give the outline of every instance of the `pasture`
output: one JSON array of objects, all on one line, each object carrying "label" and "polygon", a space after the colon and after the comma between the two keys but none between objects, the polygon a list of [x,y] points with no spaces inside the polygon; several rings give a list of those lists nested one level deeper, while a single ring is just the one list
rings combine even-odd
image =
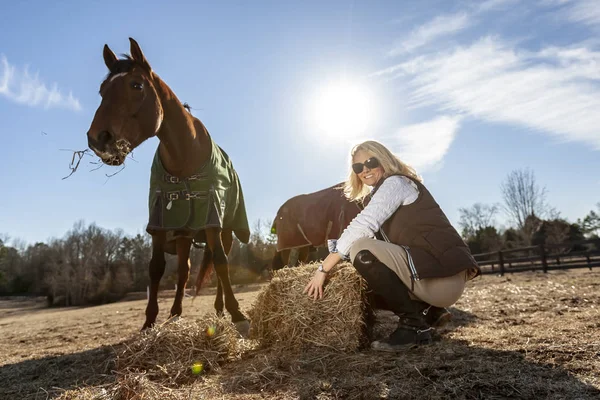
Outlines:
[{"label": "pasture", "polygon": [[[600,271],[595,269],[508,274],[502,277],[487,275],[470,282],[461,300],[451,310],[455,320],[438,332],[432,345],[397,355],[376,353],[366,350],[356,353],[339,353],[320,348],[297,355],[254,348],[249,342],[238,359],[224,364],[220,370],[197,375],[191,384],[173,387],[138,385],[136,390],[121,390],[118,399],[215,399],[383,399],[441,398],[474,399],[514,398],[533,399],[600,399]],[[138,294],[118,303],[86,308],[46,308],[45,299],[0,298],[0,399],[43,399],[60,397],[64,399],[108,399],[109,388],[115,384],[114,359],[126,340],[138,334],[146,305],[145,294]],[[208,288],[192,304],[189,298],[184,299],[184,318],[192,319],[213,311],[214,289]],[[242,312],[248,312],[265,283],[234,288]],[[387,312],[378,312],[377,336],[383,336],[394,329],[394,316]],[[167,318],[174,292],[161,292],[159,322]]]}]

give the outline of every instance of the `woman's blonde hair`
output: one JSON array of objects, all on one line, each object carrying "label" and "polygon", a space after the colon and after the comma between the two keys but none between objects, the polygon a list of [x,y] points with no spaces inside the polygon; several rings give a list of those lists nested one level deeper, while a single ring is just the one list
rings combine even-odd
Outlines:
[{"label": "woman's blonde hair", "polygon": [[[379,160],[380,164],[384,171],[383,179],[393,175],[401,175],[409,177],[422,182],[422,178],[417,174],[414,168],[403,162],[383,145],[375,141],[366,141],[355,146],[352,150],[350,156],[350,162],[352,165],[354,156],[360,149],[365,152],[371,157],[375,157]],[[361,201],[369,194],[370,190],[360,179],[356,173],[351,168],[343,189],[345,196],[350,200],[356,200]]]}]

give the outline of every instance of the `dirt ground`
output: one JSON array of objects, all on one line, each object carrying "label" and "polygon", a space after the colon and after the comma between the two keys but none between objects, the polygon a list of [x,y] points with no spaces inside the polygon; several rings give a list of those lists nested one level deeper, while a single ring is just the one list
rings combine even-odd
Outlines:
[{"label": "dirt ground", "polygon": [[[364,399],[445,398],[480,399],[519,398],[600,399],[600,269],[581,270],[510,274],[503,277],[483,276],[471,282],[461,300],[451,309],[454,319],[450,326],[439,331],[432,345],[412,350],[405,354],[381,354],[366,350],[357,353],[333,354],[317,349],[312,353],[293,355],[274,354],[264,350],[250,351],[239,360],[226,364],[220,372],[200,377],[197,382],[179,390],[181,398],[284,399],[290,398],[315,399],[360,398]],[[56,397],[66,390],[111,384],[115,378],[110,372],[114,353],[125,340],[137,334],[144,318],[145,300],[130,300],[108,305],[82,308],[47,308],[43,298],[0,298],[0,399],[44,399]],[[192,302],[190,298],[184,300],[184,318],[198,317],[213,310],[214,290],[209,290]],[[249,310],[262,285],[257,284],[234,288],[242,310]],[[394,329],[395,317],[387,312],[378,312],[377,336],[384,336]],[[172,300],[167,294],[159,300],[159,320],[166,319]]]}]

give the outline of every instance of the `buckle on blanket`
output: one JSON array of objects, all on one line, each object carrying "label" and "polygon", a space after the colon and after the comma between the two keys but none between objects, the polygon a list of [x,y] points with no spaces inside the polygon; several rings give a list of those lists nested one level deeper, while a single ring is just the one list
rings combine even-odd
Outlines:
[{"label": "buckle on blanket", "polygon": [[179,192],[167,192],[166,194],[166,198],[171,201],[180,199],[179,198]]},{"label": "buckle on blanket", "polygon": [[166,182],[176,184],[180,182],[180,179],[174,176],[169,175],[165,174],[164,177],[164,178]]}]

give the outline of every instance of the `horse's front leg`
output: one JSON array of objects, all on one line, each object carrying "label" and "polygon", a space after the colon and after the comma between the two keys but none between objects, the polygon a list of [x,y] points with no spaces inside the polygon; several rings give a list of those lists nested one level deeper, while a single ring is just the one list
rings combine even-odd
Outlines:
[{"label": "horse's front leg", "polygon": [[224,308],[223,291],[223,287],[221,283],[220,279],[217,279],[217,289],[216,296],[214,304],[215,309],[218,317],[223,317],[224,315]]},{"label": "horse's front leg", "polygon": [[289,256],[289,250],[283,250],[278,252],[276,251],[274,255],[271,263],[271,267],[272,271],[276,271],[280,269],[284,268],[287,263],[287,257],[285,260],[284,257],[287,251],[287,256]]},{"label": "horse's front leg", "polygon": [[146,314],[146,320],[142,328],[144,330],[153,326],[159,311],[157,297],[159,285],[161,279],[164,273],[166,263],[164,254],[165,238],[165,234],[161,233],[152,236],[152,257],[149,266],[149,274],[150,282],[148,303],[145,314]]},{"label": "horse's front leg", "polygon": [[192,240],[189,238],[178,238],[176,241],[176,248],[178,264],[178,282],[174,301],[170,313],[170,317],[179,316],[182,314],[182,302],[184,295],[187,282],[189,278],[190,266],[189,258]]},{"label": "horse's front leg", "polygon": [[308,259],[309,254],[310,250],[310,246],[303,246],[305,247],[298,248],[298,257],[296,261],[294,266],[298,266],[298,265],[306,263]]}]

